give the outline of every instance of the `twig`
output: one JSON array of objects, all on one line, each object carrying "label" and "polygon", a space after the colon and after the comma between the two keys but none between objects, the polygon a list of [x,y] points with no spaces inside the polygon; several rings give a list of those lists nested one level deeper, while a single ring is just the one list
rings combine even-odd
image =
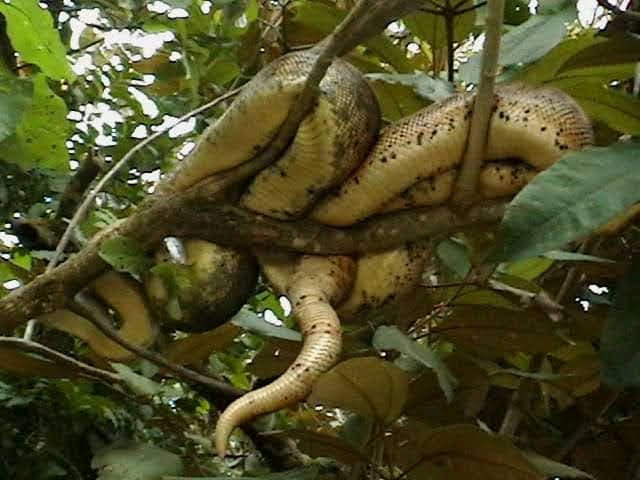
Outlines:
[{"label": "twig", "polygon": [[73,371],[77,372],[83,376],[93,379],[99,379],[111,384],[114,382],[120,382],[121,380],[117,374],[88,365],[71,357],[65,355],[37,342],[14,337],[0,337],[0,346],[37,354],[49,359],[56,363],[65,365]]},{"label": "twig", "polygon": [[447,9],[444,17],[446,35],[447,53],[447,75],[449,83],[454,81],[454,54],[455,50],[454,45],[454,23],[456,15],[450,4],[450,0],[446,0]]},{"label": "twig", "polygon": [[598,4],[606,10],[611,12],[627,20],[640,21],[640,12],[637,12],[629,10],[623,10],[616,5],[612,4],[607,0],[596,0]]},{"label": "twig", "polygon": [[235,398],[243,394],[241,391],[222,381],[187,368],[173,363],[162,356],[130,342],[124,338],[110,325],[110,321],[101,307],[94,299],[81,292],[76,297],[75,301],[70,307],[87,319],[106,336],[124,348],[149,361],[166,369],[183,378],[206,386],[218,393],[224,395],[229,398]]},{"label": "twig", "polygon": [[489,0],[486,22],[486,36],[481,65],[481,74],[474,104],[466,150],[452,199],[453,203],[464,209],[474,201],[478,180],[486,149],[488,129],[494,103],[494,86],[499,56],[500,37],[504,14],[504,0]]}]

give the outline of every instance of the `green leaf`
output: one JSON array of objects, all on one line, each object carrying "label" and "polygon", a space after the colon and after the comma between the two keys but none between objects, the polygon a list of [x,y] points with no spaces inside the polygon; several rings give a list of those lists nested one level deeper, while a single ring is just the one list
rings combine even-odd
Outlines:
[{"label": "green leaf", "polygon": [[471,265],[466,247],[461,243],[451,239],[446,239],[438,244],[436,248],[436,253],[441,262],[459,278],[465,278],[471,269]]},{"label": "green leaf", "polygon": [[99,470],[98,480],[157,480],[166,475],[179,475],[183,472],[184,466],[180,457],[166,450],[151,444],[130,442],[118,442],[97,451],[91,462],[92,468]]},{"label": "green leaf", "polygon": [[36,64],[48,77],[58,80],[64,79],[69,81],[73,80],[74,76],[67,61],[65,48],[60,39],[58,31],[54,28],[52,18],[49,12],[41,7],[37,0],[13,0],[9,3],[0,2],[0,13],[5,17],[7,24],[7,31],[13,47],[25,62]]},{"label": "green leaf", "polygon": [[640,135],[640,99],[625,93],[608,88],[601,78],[593,77],[563,78],[561,77],[550,82],[548,84],[560,88],[576,99],[591,117],[600,120],[619,132],[635,135]]},{"label": "green leaf", "polygon": [[276,326],[267,322],[256,313],[246,308],[242,308],[230,321],[235,325],[260,334],[270,337],[280,338],[285,340],[300,341],[302,340],[302,336],[299,332],[283,326]]},{"label": "green leaf", "polygon": [[115,363],[111,363],[112,368],[117,372],[120,377],[129,387],[132,391],[139,395],[146,396],[152,396],[157,394],[162,390],[162,386],[150,379],[138,374],[126,365],[113,362]]},{"label": "green leaf", "polygon": [[585,478],[594,480],[594,477],[583,471],[565,464],[558,462],[546,457],[542,456],[535,452],[531,451],[522,452],[527,461],[533,465],[537,470],[545,474],[546,478],[560,478],[564,479],[573,478]]},{"label": "green leaf", "polygon": [[[434,49],[438,49],[446,47],[447,43],[445,21],[443,16],[433,14],[424,12],[419,12],[408,16],[403,20],[408,29],[416,36],[428,43]],[[477,13],[475,9],[461,15],[457,15],[454,20],[454,29],[453,42],[459,42],[465,40],[468,35],[472,30],[475,24],[476,14]],[[473,1],[469,0],[460,5],[459,9],[463,9],[468,7],[473,6]]]},{"label": "green leaf", "polygon": [[640,295],[638,291],[640,283],[640,258],[635,258],[630,269],[617,286],[612,305],[609,310],[608,318],[604,328],[600,344],[600,355],[602,363],[602,375],[603,381],[614,388],[623,387],[635,387],[640,386],[640,321]]},{"label": "green leaf", "polygon": [[559,73],[574,69],[580,69],[588,67],[629,63],[634,63],[640,60],[640,39],[638,36],[626,33],[619,33],[602,41],[602,37],[596,42],[586,48],[582,49],[565,62],[560,69]]},{"label": "green leaf", "polygon": [[375,81],[382,81],[387,83],[404,85],[412,88],[414,92],[424,99],[433,102],[441,101],[449,97],[454,94],[453,86],[448,82],[441,79],[435,79],[421,72],[410,74],[400,74],[370,73],[365,75],[366,78]]},{"label": "green leaf", "polygon": [[68,152],[65,143],[70,132],[70,125],[67,119],[67,107],[63,100],[50,89],[44,75],[35,75],[33,82],[34,86],[33,100],[29,108],[25,111],[19,124],[16,129],[16,135],[4,142],[4,148],[0,154],[5,160],[17,164],[24,169],[29,169],[35,167],[57,170],[68,170]]},{"label": "green leaf", "polygon": [[581,238],[640,200],[640,192],[637,187],[640,180],[638,161],[640,154],[640,142],[619,143],[605,148],[591,148],[568,154],[550,168],[540,174],[516,196],[507,209],[499,230],[499,242],[488,262],[508,261],[535,256],[564,245],[568,242]]},{"label": "green leaf", "polygon": [[543,254],[543,256],[553,260],[566,261],[581,261],[603,263],[616,263],[611,260],[603,258],[576,252],[571,252],[563,251],[553,250]]},{"label": "green leaf", "polygon": [[31,104],[33,92],[33,86],[31,82],[26,80],[15,78],[0,78],[0,143],[15,133],[24,113]]},{"label": "green leaf", "polygon": [[[575,19],[576,13],[574,6],[570,6],[552,15],[539,15],[533,16],[523,23],[512,29],[501,38],[499,65],[503,66],[527,64],[539,59],[546,54],[566,36],[566,23]],[[481,57],[478,53],[460,67],[460,78],[466,82],[477,83],[479,78]]]},{"label": "green leaf", "polygon": [[141,246],[133,239],[126,237],[116,237],[105,240],[100,247],[99,256],[116,270],[120,272],[127,272],[139,277],[148,271],[153,265],[153,261],[147,257]]},{"label": "green leaf", "polygon": [[372,340],[372,344],[376,349],[383,350],[393,349],[419,362],[428,368],[433,369],[438,377],[439,384],[445,395],[450,402],[453,397],[453,390],[457,383],[456,379],[438,355],[426,345],[418,343],[403,333],[395,327],[381,326],[376,331]]},{"label": "green leaf", "polygon": [[504,273],[528,280],[533,280],[549,269],[554,262],[550,258],[532,257],[508,264],[504,269]]}]

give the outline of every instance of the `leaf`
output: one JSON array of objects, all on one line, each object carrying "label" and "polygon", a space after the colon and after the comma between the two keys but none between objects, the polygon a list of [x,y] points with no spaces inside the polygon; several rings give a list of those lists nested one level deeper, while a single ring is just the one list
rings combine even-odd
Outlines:
[{"label": "leaf", "polygon": [[172,341],[167,347],[165,351],[165,355],[169,361],[182,365],[199,365],[204,361],[215,351],[221,351],[233,344],[235,337],[241,333],[241,329],[229,322],[209,331],[197,334],[192,334],[185,338]]},{"label": "leaf", "polygon": [[640,192],[637,187],[640,177],[638,162],[640,154],[640,142],[619,143],[605,148],[591,148],[568,154],[550,168],[540,174],[518,194],[508,207],[500,227],[498,244],[488,260],[490,262],[508,261],[534,256],[562,246],[571,241],[581,238],[640,200]]},{"label": "leaf", "polygon": [[466,247],[461,243],[451,239],[446,239],[438,244],[436,248],[436,254],[443,264],[460,279],[464,279],[471,269],[471,265]]},{"label": "leaf", "polygon": [[0,143],[15,133],[25,111],[30,106],[33,93],[33,84],[29,81],[23,79],[13,78],[0,78]]},{"label": "leaf", "polygon": [[418,73],[406,74],[369,73],[364,76],[371,81],[380,81],[393,84],[399,84],[409,87],[423,99],[433,102],[438,102],[446,99],[454,94],[453,86],[448,82],[441,79],[433,78],[427,75],[423,72],[416,72]]},{"label": "leaf", "polygon": [[456,378],[452,374],[438,355],[426,345],[417,342],[407,336],[395,327],[381,326],[376,331],[372,340],[372,344],[376,349],[383,350],[393,349],[417,361],[428,368],[433,369],[437,376],[440,386],[449,402],[453,397],[453,390],[457,382]]},{"label": "leaf", "polygon": [[147,257],[142,247],[134,240],[127,237],[120,236],[105,240],[101,245],[98,253],[100,257],[117,271],[122,272],[127,272],[139,277],[146,273],[153,265],[153,261]]},{"label": "leaf", "polygon": [[533,280],[549,269],[554,263],[550,258],[537,257],[533,257],[509,263],[503,270],[506,274],[522,278],[528,280]]},{"label": "leaf", "polygon": [[152,396],[157,394],[162,390],[162,386],[150,379],[138,374],[124,364],[114,362],[110,364],[122,379],[130,388],[134,392],[139,395],[148,396]]},{"label": "leaf", "polygon": [[560,88],[577,100],[591,117],[601,121],[617,131],[633,135],[640,135],[640,99],[621,91],[610,88],[599,77],[588,77],[566,78],[559,77],[548,84]]},{"label": "leaf", "polygon": [[334,459],[343,464],[350,465],[363,461],[367,457],[352,445],[341,438],[311,431],[299,430],[288,430],[284,433],[276,436],[294,439],[299,450],[313,458],[324,457]]},{"label": "leaf", "polygon": [[557,250],[553,250],[547,252],[543,254],[544,257],[555,260],[562,261],[575,261],[586,262],[609,263],[616,263],[611,260],[603,258],[576,252],[561,251]]},{"label": "leaf", "polygon": [[[545,476],[534,467],[519,450],[505,438],[485,432],[474,426],[461,424],[432,429],[417,429],[413,432],[410,447],[402,449],[399,466],[403,470],[410,468],[414,475],[409,478],[433,478],[430,471],[435,469],[441,476],[435,477],[446,479],[487,480],[544,480]],[[389,446],[389,450],[394,451],[400,448]],[[388,441],[395,440],[392,435]]]},{"label": "leaf", "polygon": [[[442,16],[424,12],[420,12],[404,17],[403,21],[409,30],[416,36],[428,43],[434,50],[446,47],[447,43],[445,23],[444,17]],[[474,9],[461,15],[457,15],[454,20],[454,27],[453,42],[463,42],[474,27],[476,16],[476,10]],[[472,0],[468,0],[460,5],[458,9],[463,9],[474,5]]]},{"label": "leaf", "polygon": [[489,380],[485,371],[470,360],[457,353],[453,353],[444,360],[458,382],[453,399],[450,403],[442,394],[436,374],[430,370],[411,382],[409,396],[405,410],[406,414],[423,420],[429,425],[438,426],[462,422],[477,415],[485,406],[486,399],[489,392]]},{"label": "leaf", "polygon": [[151,444],[130,442],[119,442],[96,451],[91,463],[92,468],[99,469],[98,480],[157,480],[165,475],[179,475],[183,472],[184,466],[180,457],[166,450]]},{"label": "leaf", "polygon": [[251,363],[249,364],[248,369],[251,373],[259,378],[272,378],[281,374],[291,365],[293,364],[300,351],[301,346],[300,342],[295,342],[290,340],[276,339],[269,339],[269,341],[258,353]]},{"label": "leaf", "polygon": [[231,320],[232,323],[237,326],[269,337],[279,338],[294,341],[301,341],[302,337],[301,333],[283,326],[276,326],[265,321],[261,316],[245,307],[243,307]]},{"label": "leaf", "polygon": [[634,63],[640,60],[640,38],[629,33],[622,32],[607,38],[606,41],[599,41],[581,50],[575,54],[563,64],[559,71],[559,73],[574,69],[578,69],[595,66]]},{"label": "leaf", "polygon": [[473,350],[489,350],[492,354],[508,352],[543,353],[565,345],[565,341],[556,333],[558,327],[544,313],[533,309],[516,311],[488,306],[475,305],[471,306],[457,306],[452,309],[450,314],[439,324],[433,328],[433,333],[443,336],[457,346]]},{"label": "leaf", "polygon": [[640,316],[640,258],[635,258],[630,269],[617,286],[612,305],[609,310],[608,318],[604,328],[600,344],[600,355],[602,363],[602,376],[605,383],[614,387],[636,387],[640,385],[640,324],[638,320]]},{"label": "leaf", "polygon": [[322,375],[314,385],[312,392],[307,401],[312,404],[320,404],[331,407],[343,408],[367,417],[372,417],[385,424],[389,424],[400,416],[407,398],[409,383],[407,373],[390,363],[375,357],[361,357],[347,360],[338,364],[328,372]]},{"label": "leaf", "polygon": [[546,478],[560,478],[564,479],[569,478],[583,478],[594,479],[594,477],[576,468],[561,463],[540,455],[532,451],[525,452],[522,452],[525,458],[539,471],[545,474]]},{"label": "leaf", "polygon": [[[566,36],[566,23],[573,21],[576,15],[574,6],[570,6],[552,15],[540,15],[533,16],[523,23],[509,30],[501,39],[499,65],[504,66],[526,64],[533,62],[545,55]],[[477,83],[479,78],[481,56],[477,54],[461,65],[459,77],[463,80],[470,83]]]},{"label": "leaf", "polygon": [[22,376],[29,377],[62,378],[74,378],[79,376],[79,372],[72,370],[66,366],[60,365],[35,355],[25,353],[10,347],[0,347],[0,371]]},{"label": "leaf", "polygon": [[389,83],[379,80],[375,80],[371,82],[371,86],[375,94],[379,104],[382,117],[388,121],[392,122],[409,115],[423,108],[427,104],[414,91],[411,87],[397,83]]},{"label": "leaf", "polygon": [[240,477],[219,476],[213,477],[182,477],[164,476],[161,480],[229,480],[229,478],[233,478],[235,480],[255,480],[258,478],[261,480],[316,480],[319,476],[319,471],[317,466],[310,466],[282,472],[266,474],[259,477],[249,477],[244,476]]},{"label": "leaf", "polygon": [[34,77],[33,84],[33,99],[31,104],[24,113],[21,120],[16,129],[15,136],[8,139],[4,142],[4,148],[0,155],[9,162],[18,164],[22,169],[29,169],[35,167],[66,171],[68,167],[68,152],[65,143],[70,131],[70,124],[67,118],[67,107],[63,100],[50,89],[44,75],[39,74]]},{"label": "leaf", "polygon": [[36,0],[15,0],[10,3],[0,2],[0,13],[4,16],[7,23],[7,31],[13,47],[25,62],[36,64],[48,77],[58,80],[64,79],[70,81],[75,77],[66,58],[66,50],[60,39],[59,32],[54,28],[52,18],[48,10],[42,8]]}]

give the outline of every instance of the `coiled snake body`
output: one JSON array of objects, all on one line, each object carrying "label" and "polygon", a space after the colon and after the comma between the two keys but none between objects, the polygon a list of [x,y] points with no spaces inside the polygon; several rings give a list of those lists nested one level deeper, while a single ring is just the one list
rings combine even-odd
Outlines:
[{"label": "coiled snake body", "polygon": [[[382,212],[444,203],[449,199],[466,143],[473,102],[473,94],[458,95],[428,107],[379,131],[379,111],[374,95],[357,70],[342,60],[335,60],[322,81],[317,103],[300,125],[294,139],[280,159],[255,176],[239,201],[244,207],[281,220],[307,216],[321,223],[334,226],[348,226]],[[236,399],[221,415],[216,429],[216,450],[224,456],[230,432],[238,425],[262,413],[271,412],[305,398],[317,377],[336,362],[341,350],[341,332],[338,314],[349,315],[365,306],[375,306],[416,286],[424,267],[425,249],[420,243],[356,258],[342,257],[287,256],[273,259],[269,252],[257,252],[265,276],[290,299],[305,341],[301,353],[288,370],[273,383]],[[513,85],[498,87],[488,140],[487,163],[481,173],[479,191],[484,197],[512,196],[538,172],[552,164],[567,150],[579,149],[593,141],[590,123],[581,109],[572,99],[559,90]],[[300,91],[314,60],[313,51],[286,54],[259,72],[217,122],[206,130],[195,149],[165,184],[174,190],[187,189],[202,179],[245,163],[270,143]]]}]

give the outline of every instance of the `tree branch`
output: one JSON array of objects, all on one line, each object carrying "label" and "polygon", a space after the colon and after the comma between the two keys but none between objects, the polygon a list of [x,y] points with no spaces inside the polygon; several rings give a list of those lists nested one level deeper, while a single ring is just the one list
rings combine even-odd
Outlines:
[{"label": "tree branch", "polygon": [[627,20],[640,21],[640,12],[637,12],[629,10],[623,10],[617,6],[611,3],[607,0],[596,0],[598,4],[606,10],[611,12]]},{"label": "tree branch", "polygon": [[54,350],[44,345],[28,340],[12,337],[0,337],[0,347],[6,347],[26,352],[37,354],[50,360],[55,363],[67,366],[72,372],[76,372],[85,378],[102,380],[110,384],[119,383],[121,380],[117,374],[91,366]]},{"label": "tree branch", "polygon": [[184,379],[199,383],[224,396],[229,399],[238,398],[243,392],[222,381],[171,362],[159,354],[152,352],[125,339],[111,326],[109,321],[100,305],[94,300],[87,295],[79,294],[76,299],[73,305],[75,311],[87,319],[106,336],[124,348],[149,361],[168,370],[174,374]]},{"label": "tree branch", "polygon": [[466,150],[452,199],[453,203],[463,208],[469,206],[475,199],[478,181],[486,150],[487,136],[494,103],[494,97],[493,93],[499,56],[500,38],[504,15],[504,0],[489,0],[486,22],[486,36],[481,65],[481,74],[474,104]]},{"label": "tree branch", "polygon": [[497,222],[502,216],[506,202],[487,202],[476,205],[467,212],[459,213],[446,206],[393,213],[368,220],[350,228],[340,229],[324,226],[305,220],[286,222],[276,220],[223,203],[212,203],[205,190],[196,189],[166,197],[166,201],[154,203],[96,236],[82,251],[54,269],[37,277],[30,283],[0,300],[0,331],[7,332],[26,321],[65,306],[74,295],[109,266],[99,256],[100,246],[105,239],[125,236],[137,242],[144,250],[150,250],[168,235],[198,238],[225,245],[250,247],[258,245],[313,254],[354,254],[389,248],[436,234],[458,230],[474,225]]}]

